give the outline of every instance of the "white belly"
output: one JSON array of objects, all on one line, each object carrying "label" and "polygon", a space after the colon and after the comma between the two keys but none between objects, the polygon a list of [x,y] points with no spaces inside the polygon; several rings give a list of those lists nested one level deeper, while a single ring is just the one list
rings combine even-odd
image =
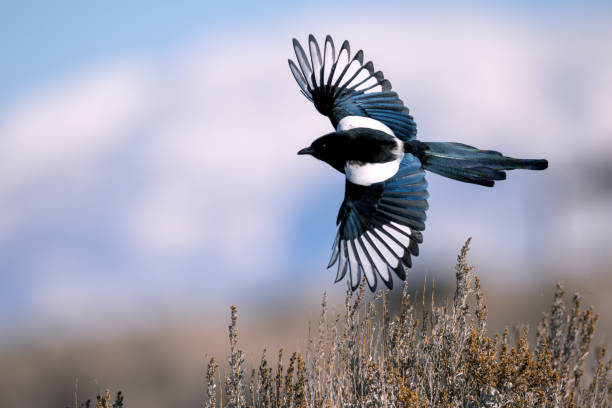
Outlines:
[{"label": "white belly", "polygon": [[346,116],[339,121],[337,127],[336,131],[344,131],[355,128],[368,128],[377,130],[382,131],[393,136],[395,136],[393,131],[387,126],[383,123],[379,121],[372,118],[359,116]]},{"label": "white belly", "polygon": [[401,158],[394,161],[383,163],[371,163],[347,162],[345,166],[345,171],[346,177],[351,183],[366,186],[387,180],[396,174],[399,168]]}]

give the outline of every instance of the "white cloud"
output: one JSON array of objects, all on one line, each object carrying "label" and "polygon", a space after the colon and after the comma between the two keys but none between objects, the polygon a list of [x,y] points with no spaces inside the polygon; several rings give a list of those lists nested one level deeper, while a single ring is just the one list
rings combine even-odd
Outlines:
[{"label": "white cloud", "polygon": [[150,77],[142,67],[120,65],[110,67],[55,86],[31,97],[6,113],[0,122],[2,160],[0,164],[0,194],[5,191],[45,177],[47,173],[63,167],[72,162],[85,162],[95,158],[121,141],[125,132],[147,117],[151,103],[151,82],[144,79]]}]

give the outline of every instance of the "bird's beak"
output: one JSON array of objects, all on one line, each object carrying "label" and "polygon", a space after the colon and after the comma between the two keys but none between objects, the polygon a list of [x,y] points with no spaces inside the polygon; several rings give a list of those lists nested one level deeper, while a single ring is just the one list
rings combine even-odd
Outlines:
[{"label": "bird's beak", "polygon": [[311,147],[307,147],[298,151],[297,155],[305,155],[310,154],[311,156],[314,152],[314,149]]}]

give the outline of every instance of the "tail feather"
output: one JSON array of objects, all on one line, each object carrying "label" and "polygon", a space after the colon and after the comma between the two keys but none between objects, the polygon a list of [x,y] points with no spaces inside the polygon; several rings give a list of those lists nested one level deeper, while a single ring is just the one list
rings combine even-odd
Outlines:
[{"label": "tail feather", "polygon": [[471,146],[459,143],[431,142],[426,142],[423,154],[423,165],[424,169],[455,180],[492,187],[495,181],[504,180],[506,176],[505,170],[523,169],[534,170],[542,170],[548,168],[548,162],[544,159],[520,159],[504,156],[500,152],[489,150],[481,150]]}]

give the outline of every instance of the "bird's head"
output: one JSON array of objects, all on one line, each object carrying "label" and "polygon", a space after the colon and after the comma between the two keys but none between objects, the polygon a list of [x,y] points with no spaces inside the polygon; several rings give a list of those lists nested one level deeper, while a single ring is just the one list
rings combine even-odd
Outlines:
[{"label": "bird's head", "polygon": [[311,145],[298,151],[298,155],[310,155],[329,164],[333,167],[342,172],[344,172],[344,168],[347,158],[347,153],[350,142],[349,138],[345,135],[335,132],[323,136],[313,141]]}]

